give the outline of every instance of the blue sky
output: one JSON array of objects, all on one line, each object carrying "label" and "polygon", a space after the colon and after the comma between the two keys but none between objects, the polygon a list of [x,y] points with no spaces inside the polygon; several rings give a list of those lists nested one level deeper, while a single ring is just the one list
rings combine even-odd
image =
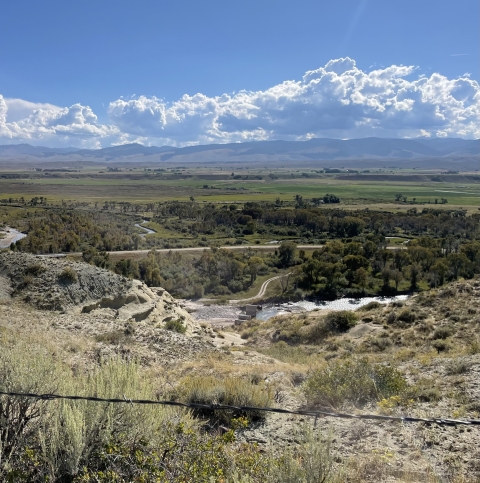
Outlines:
[{"label": "blue sky", "polygon": [[[54,146],[71,145],[94,147],[136,141],[148,144],[183,144],[268,139],[307,139],[311,137],[360,137],[371,135],[394,137],[441,136],[480,137],[480,41],[479,34],[480,2],[476,0],[338,0],[327,2],[308,0],[243,0],[239,2],[218,1],[86,0],[69,2],[56,0],[5,0],[0,11],[0,144],[24,142]],[[351,58],[341,69],[324,70],[330,61]],[[305,72],[323,70],[305,80]],[[256,94],[237,97],[241,90]]]}]

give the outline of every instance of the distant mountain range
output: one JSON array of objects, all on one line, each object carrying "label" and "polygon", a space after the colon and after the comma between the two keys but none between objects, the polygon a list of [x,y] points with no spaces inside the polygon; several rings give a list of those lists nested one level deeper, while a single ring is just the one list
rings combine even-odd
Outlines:
[{"label": "distant mountain range", "polygon": [[215,144],[191,146],[182,148],[146,146],[135,143],[99,149],[52,148],[33,146],[28,144],[8,145],[0,145],[0,158],[12,160],[16,159],[33,160],[37,158],[47,158],[51,161],[134,161],[139,158],[148,161],[202,162],[213,161],[296,161],[367,159],[410,159],[455,156],[467,157],[480,156],[480,140],[466,140],[458,138],[414,139],[400,139],[368,138],[345,140],[321,138],[304,141],[264,141],[226,144]]},{"label": "distant mountain range", "polygon": [[28,144],[8,145],[0,145],[0,157],[13,157],[28,156],[44,158],[55,156],[59,156],[74,155],[78,157],[103,158],[119,158],[127,156],[150,155],[161,153],[175,149],[167,146],[161,147],[146,147],[138,143],[135,143],[99,149],[84,149],[69,147],[71,148],[52,148],[37,146],[33,146]]}]

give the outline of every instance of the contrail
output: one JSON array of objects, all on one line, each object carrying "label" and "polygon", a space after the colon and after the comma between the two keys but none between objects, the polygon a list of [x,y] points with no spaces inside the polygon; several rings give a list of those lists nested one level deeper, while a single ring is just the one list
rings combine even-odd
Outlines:
[{"label": "contrail", "polygon": [[369,0],[362,0],[357,9],[353,17],[346,35],[342,46],[342,51],[347,46],[357,26],[365,8],[368,1]]}]

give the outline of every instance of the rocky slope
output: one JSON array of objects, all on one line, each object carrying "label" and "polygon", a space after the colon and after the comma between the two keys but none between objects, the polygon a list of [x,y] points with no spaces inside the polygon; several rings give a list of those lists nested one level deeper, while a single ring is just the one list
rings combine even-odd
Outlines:
[{"label": "rocky slope", "polygon": [[138,280],[131,280],[85,263],[54,259],[48,259],[22,253],[1,253],[0,258],[0,288],[4,297],[13,296],[39,309],[58,311],[65,313],[89,313],[93,315],[107,314],[120,321],[145,322],[152,324],[163,324],[176,319],[183,325],[190,336],[198,326],[190,316],[170,294],[160,287],[150,288]]},{"label": "rocky slope", "polygon": [[214,351],[218,341],[216,335],[212,329],[193,320],[189,313],[170,294],[160,287],[149,287],[137,280],[131,280],[85,263],[34,256],[29,254],[5,252],[0,254],[0,312],[3,328],[17,331],[22,334],[26,332],[46,334],[82,364],[116,354],[140,359],[147,365],[154,363],[168,364],[190,359],[199,353]]},{"label": "rocky slope", "polygon": [[[266,322],[256,321],[245,324],[242,335],[248,347],[288,364],[282,376],[278,376],[280,368],[265,375],[268,380],[276,377],[282,382],[277,388],[278,399],[285,408],[296,409],[306,406],[303,382],[313,368],[334,368],[336,363],[367,357],[370,361],[387,366],[393,365],[405,376],[408,383],[406,400],[397,404],[394,399],[360,405],[344,404],[334,409],[351,413],[381,413],[396,416],[411,416],[478,420],[480,416],[480,279],[455,282],[441,288],[421,293],[404,302],[366,307],[357,311],[358,321],[355,327],[344,333],[321,334],[316,338],[311,337],[313,328],[322,323],[326,315],[323,311],[277,317]],[[480,482],[480,426],[440,426],[415,423],[397,423],[326,418],[317,422],[318,431],[330,436],[337,463],[350,465],[350,477],[344,481],[403,481]],[[299,424],[314,425],[309,419],[271,415],[264,424],[250,428],[241,435],[243,439],[267,445],[279,445],[294,442]]]}]

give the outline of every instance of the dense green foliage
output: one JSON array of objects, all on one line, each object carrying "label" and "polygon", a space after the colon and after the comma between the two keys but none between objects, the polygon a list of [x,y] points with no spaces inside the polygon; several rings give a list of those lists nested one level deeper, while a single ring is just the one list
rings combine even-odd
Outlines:
[{"label": "dense green foliage", "polygon": [[58,209],[38,210],[34,213],[26,212],[24,218],[17,219],[15,224],[29,236],[17,242],[14,249],[37,254],[45,253],[74,252],[81,251],[83,246],[90,245],[98,250],[112,251],[117,250],[130,250],[138,248],[140,243],[140,237],[136,232],[133,219],[125,216],[97,211],[88,211]]},{"label": "dense green foliage", "polygon": [[[204,204],[177,201],[139,205],[120,203],[107,203],[102,207],[31,208],[24,211],[20,210],[4,221],[13,224],[29,234],[28,238],[17,243],[17,249],[34,253],[49,253],[78,251],[89,245],[99,250],[115,251],[146,247],[159,247],[206,246],[214,240],[228,245],[270,239],[290,240],[303,243],[322,243],[327,239],[350,238],[361,236],[399,236],[409,237],[424,236],[443,239],[470,240],[480,237],[479,225],[480,215],[467,216],[463,210],[446,210],[425,208],[420,212],[414,207],[405,212],[393,213],[368,210],[348,210],[316,204],[317,197],[308,201],[298,195],[293,205],[287,205],[279,200],[275,203],[258,203],[248,202],[242,205]],[[134,225],[140,221],[139,213],[147,213],[152,222],[162,232],[143,238],[138,235],[143,231]]]},{"label": "dense green foliage", "polygon": [[[257,278],[274,272],[278,269],[294,269],[289,290],[301,289],[304,293],[332,297],[343,294],[390,293],[438,286],[461,277],[469,278],[480,272],[480,215],[468,216],[462,211],[425,208],[420,213],[413,207],[405,213],[389,213],[380,211],[333,209],[297,195],[293,206],[286,206],[279,200],[275,203],[247,203],[243,205],[205,204],[178,201],[140,205],[106,203],[97,209],[75,208],[32,208],[35,212],[24,211],[16,213],[18,227],[25,230],[29,235],[15,244],[14,249],[36,253],[83,251],[85,261],[129,277],[139,278],[152,286],[162,285],[176,296],[198,298],[208,294],[223,296],[248,290]],[[126,259],[112,262],[106,251],[130,250],[147,246],[205,246],[209,243],[242,244],[272,238],[284,240],[274,255],[249,250],[242,254],[219,249],[205,252],[195,258],[173,254],[160,254],[153,251],[141,261]],[[148,209],[152,213],[154,226],[166,234],[164,239],[159,233],[141,238],[134,223],[140,221],[136,214]],[[324,243],[323,248],[314,251],[312,257],[304,251],[297,252],[295,243]],[[388,236],[403,237],[404,242],[392,249],[388,245]],[[286,296],[288,291],[286,286],[283,291]]]},{"label": "dense green foliage", "polygon": [[162,286],[175,295],[188,298],[201,298],[204,294],[227,295],[248,289],[255,281],[258,275],[267,275],[282,269],[292,270],[293,274],[289,286],[284,286],[284,296],[290,296],[298,289],[319,296],[336,297],[343,294],[360,295],[381,293],[390,294],[423,288],[440,286],[459,277],[471,278],[480,272],[480,242],[452,238],[440,239],[421,237],[412,240],[406,245],[395,250],[387,249],[386,240],[381,236],[362,236],[343,241],[337,240],[329,241],[321,248],[316,250],[309,256],[303,250],[297,251],[295,243],[285,242],[273,253],[266,254],[252,249],[236,252],[223,249],[205,250],[200,256],[192,257],[176,252],[160,253],[153,251],[139,261],[123,259],[114,263],[109,261],[108,255],[89,250],[84,252],[84,260],[102,267],[109,267],[121,275],[138,278],[153,286]]},{"label": "dense green foliage", "polygon": [[464,211],[424,208],[420,213],[416,208],[412,208],[406,213],[395,213],[367,210],[355,210],[335,209],[316,206],[313,200],[305,200],[298,195],[295,206],[286,206],[280,201],[273,203],[245,203],[239,211],[237,205],[199,204],[192,202],[170,202],[161,204],[155,212],[154,221],[170,230],[195,237],[203,235],[216,235],[220,238],[241,238],[246,235],[252,235],[276,237],[293,237],[300,241],[320,240],[326,238],[348,238],[368,234],[390,236],[400,233],[411,236],[425,235],[442,238],[450,236],[470,239],[479,236],[479,215],[466,216]]},{"label": "dense green foliage", "polygon": [[90,251],[84,253],[84,259],[100,266],[109,266],[117,273],[128,277],[139,278],[151,286],[161,286],[176,296],[191,298],[201,298],[205,294],[226,295],[248,289],[255,281],[258,275],[266,275],[277,269],[278,260],[273,254],[262,257],[254,250],[235,252],[222,249],[204,250],[201,255],[193,257],[177,252],[160,253],[153,250],[144,258],[139,261],[122,259],[113,264],[104,254],[94,254]]},{"label": "dense green foliage", "polygon": [[355,292],[359,293],[374,292],[395,293],[401,289],[417,290],[422,282],[433,288],[460,277],[471,278],[480,272],[480,241],[463,241],[450,237],[443,239],[420,237],[411,241],[405,246],[395,250],[388,250],[383,237],[359,237],[343,243],[339,240],[328,242],[323,248],[314,251],[312,257],[302,264],[299,276],[299,286],[315,292],[335,295],[344,292]]}]

